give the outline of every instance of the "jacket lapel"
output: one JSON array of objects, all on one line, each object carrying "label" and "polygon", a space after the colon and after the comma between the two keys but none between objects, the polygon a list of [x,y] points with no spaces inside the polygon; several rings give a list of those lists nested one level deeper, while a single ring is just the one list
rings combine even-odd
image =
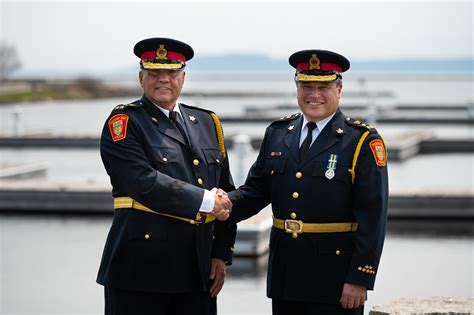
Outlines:
[{"label": "jacket lapel", "polygon": [[196,115],[194,115],[190,109],[185,107],[178,104],[180,109],[187,133],[192,151],[194,152],[199,151],[199,145],[198,147],[200,137],[201,129],[199,121]]},{"label": "jacket lapel", "polygon": [[316,139],[311,146],[305,161],[301,162],[305,164],[324,152],[337,143],[341,139],[337,136],[336,129],[344,127],[344,117],[340,110],[338,110],[332,119],[328,123],[320,133]]},{"label": "jacket lapel", "polygon": [[145,109],[149,115],[157,120],[155,123],[158,131],[166,136],[170,137],[177,141],[186,146],[186,144],[181,134],[165,114],[160,110],[145,96],[143,96],[142,101],[145,105]]},{"label": "jacket lapel", "polygon": [[[299,163],[300,162],[299,153],[299,142],[303,117],[301,114],[300,116],[297,120],[291,121],[291,122],[287,128],[288,132],[284,139],[284,141],[294,159]],[[293,127],[291,130],[289,129],[292,125]]]}]

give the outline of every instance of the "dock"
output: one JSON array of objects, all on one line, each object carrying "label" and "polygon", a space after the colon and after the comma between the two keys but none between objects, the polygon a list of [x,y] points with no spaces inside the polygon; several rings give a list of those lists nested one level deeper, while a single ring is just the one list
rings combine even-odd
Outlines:
[{"label": "dock", "polygon": [[[103,185],[85,183],[81,185],[75,184],[69,184],[49,183],[41,181],[30,180],[26,181],[4,182],[0,183],[0,213],[7,214],[24,214],[89,215],[102,215],[111,216],[113,212],[113,200],[110,192],[110,188]],[[471,189],[466,191],[398,192],[391,193],[389,200],[389,224],[402,221],[419,222],[426,220],[436,220],[445,223],[449,221],[469,222],[474,220],[474,193]],[[257,215],[239,224],[236,245],[236,256],[245,257],[258,257],[268,252],[268,241],[272,223],[270,205]],[[248,262],[254,264],[255,260]],[[472,233],[472,229],[467,232]]]},{"label": "dock", "polygon": [[[419,130],[384,136],[388,147],[389,157],[390,161],[403,161],[420,154],[457,153],[474,153],[474,138],[441,138],[434,136],[430,130]],[[100,144],[100,139],[97,137],[84,136],[86,137],[74,136],[35,136],[13,137],[0,135],[0,148],[51,148],[74,149],[98,149]],[[254,150],[258,150],[262,141],[262,135],[252,135],[250,138],[250,144]],[[236,134],[230,134],[225,138],[226,146],[229,150],[234,147]]]}]

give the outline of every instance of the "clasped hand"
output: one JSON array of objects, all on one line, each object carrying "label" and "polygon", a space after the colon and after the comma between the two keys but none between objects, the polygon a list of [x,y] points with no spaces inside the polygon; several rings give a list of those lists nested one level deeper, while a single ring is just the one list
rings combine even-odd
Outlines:
[{"label": "clasped hand", "polygon": [[214,207],[211,213],[220,221],[224,221],[228,219],[232,210],[232,203],[228,197],[226,192],[219,188],[214,188],[210,191],[215,194],[215,200]]}]

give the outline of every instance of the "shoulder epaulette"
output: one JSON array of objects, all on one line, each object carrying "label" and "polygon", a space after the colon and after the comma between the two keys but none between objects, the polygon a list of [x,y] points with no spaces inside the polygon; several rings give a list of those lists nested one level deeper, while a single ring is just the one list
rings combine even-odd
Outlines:
[{"label": "shoulder epaulette", "polygon": [[140,101],[136,101],[128,104],[122,104],[118,105],[113,109],[116,110],[124,110],[138,108],[143,106],[143,103]]},{"label": "shoulder epaulette", "polygon": [[377,130],[372,126],[360,120],[353,119],[348,117],[346,117],[344,121],[348,124],[353,126],[367,130],[368,130],[372,133],[377,133]]},{"label": "shoulder epaulette", "polygon": [[210,114],[214,114],[216,113],[212,111],[207,109],[202,108],[195,106],[188,105],[186,104],[180,103],[180,105],[184,106],[184,107],[192,109],[199,110],[206,112]]},{"label": "shoulder epaulette", "polygon": [[301,113],[296,113],[294,114],[282,117],[277,120],[273,121],[271,124],[277,123],[280,122],[284,122],[288,121],[293,120],[301,116]]}]

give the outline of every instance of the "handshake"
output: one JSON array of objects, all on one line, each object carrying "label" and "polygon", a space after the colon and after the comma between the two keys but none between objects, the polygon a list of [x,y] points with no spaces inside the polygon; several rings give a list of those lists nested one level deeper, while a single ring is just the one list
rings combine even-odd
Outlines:
[{"label": "handshake", "polygon": [[227,193],[221,189],[215,188],[213,188],[210,192],[214,193],[215,199],[214,207],[211,213],[216,218],[221,221],[224,221],[228,219],[232,210],[232,203],[228,197]]}]

